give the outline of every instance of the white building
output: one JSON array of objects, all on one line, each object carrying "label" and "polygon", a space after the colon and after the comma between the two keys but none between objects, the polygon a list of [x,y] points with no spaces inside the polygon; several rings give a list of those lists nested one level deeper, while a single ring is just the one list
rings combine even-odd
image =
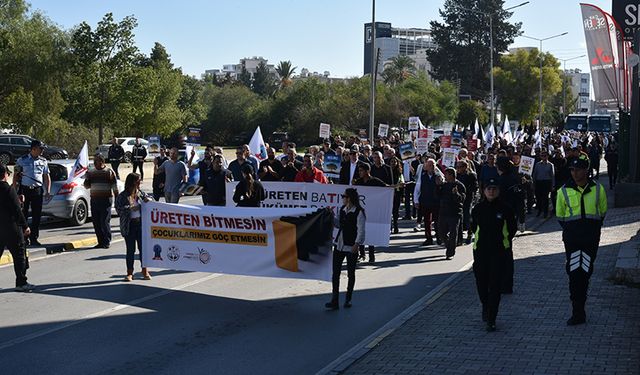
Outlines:
[{"label": "white building", "polygon": [[572,97],[576,100],[574,113],[590,113],[590,73],[584,73],[579,69],[570,69],[565,71],[566,79],[566,83],[571,89]]},{"label": "white building", "polygon": [[222,69],[214,69],[206,70],[205,74],[215,75],[219,77],[223,77],[229,74],[232,78],[236,79],[242,71],[243,64],[246,70],[251,74],[252,78],[256,71],[258,66],[263,62],[266,64],[269,71],[272,75],[277,75],[277,73],[274,65],[268,64],[268,60],[261,57],[255,57],[250,58],[246,58],[240,59],[239,64],[225,64]]}]

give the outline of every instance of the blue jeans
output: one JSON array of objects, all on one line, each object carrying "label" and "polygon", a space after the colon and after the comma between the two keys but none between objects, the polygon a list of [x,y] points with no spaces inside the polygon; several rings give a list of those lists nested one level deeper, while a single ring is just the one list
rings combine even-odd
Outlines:
[{"label": "blue jeans", "polygon": [[141,223],[138,219],[138,221],[131,221],[129,225],[129,233],[125,236],[126,252],[126,260],[127,270],[134,270],[134,258],[135,254],[136,244],[137,243],[138,250],[140,254],[140,259],[142,259],[142,252],[141,239],[142,235],[141,230]]},{"label": "blue jeans", "polygon": [[110,222],[111,220],[111,209],[113,205],[113,201],[112,198],[92,198],[90,202],[93,226],[97,239],[99,245],[105,246],[109,246],[112,238]]}]

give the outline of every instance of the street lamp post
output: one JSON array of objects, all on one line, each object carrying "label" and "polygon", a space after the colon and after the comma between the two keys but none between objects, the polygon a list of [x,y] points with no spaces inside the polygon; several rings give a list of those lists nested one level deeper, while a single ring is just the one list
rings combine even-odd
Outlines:
[{"label": "street lamp post", "polygon": [[555,38],[569,34],[565,32],[563,33],[544,38],[537,38],[523,35],[523,37],[534,40],[538,41],[540,44],[539,51],[540,67],[539,90],[539,122],[538,126],[542,128],[542,116],[543,112],[542,101],[543,72],[543,58],[542,54],[543,48],[543,41],[549,40]]},{"label": "street lamp post", "polygon": [[[494,79],[494,56],[493,33],[493,17],[496,13],[488,13],[472,9],[465,8],[461,8],[463,10],[482,15],[489,18],[490,49],[490,109],[491,113],[490,118],[490,124],[494,123],[495,114],[495,110]],[[504,11],[508,11],[525,5],[529,3],[529,1],[526,1],[517,5],[504,9]]]},{"label": "street lamp post", "polygon": [[372,146],[374,143],[374,127],[375,105],[377,70],[375,66],[377,58],[377,52],[375,46],[376,33],[375,20],[375,0],[372,0],[372,13],[371,36],[371,54],[372,58],[371,69],[371,77],[370,108],[369,131],[369,141]]},{"label": "street lamp post", "polygon": [[562,111],[563,119],[566,115],[566,70],[567,72],[566,66],[566,62],[569,61],[585,57],[587,55],[583,55],[579,56],[566,59],[557,59],[563,62],[563,107]]}]

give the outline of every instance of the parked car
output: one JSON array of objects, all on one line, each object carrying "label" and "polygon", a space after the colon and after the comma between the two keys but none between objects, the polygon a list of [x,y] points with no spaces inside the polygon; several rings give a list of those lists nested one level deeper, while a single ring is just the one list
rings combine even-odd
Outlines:
[{"label": "parked car", "polygon": [[[136,138],[134,137],[124,137],[120,138],[116,138],[118,143],[123,147],[125,153],[124,158],[124,162],[129,163],[131,162],[131,154]],[[108,157],[108,151],[111,143],[99,145],[97,152],[101,154],[106,160]],[[141,144],[147,149],[147,156],[145,160],[153,160],[154,155],[151,155],[151,151],[149,148],[149,142],[141,137],[140,139]]]},{"label": "parked car", "polygon": [[[3,134],[0,137],[0,163],[7,165],[12,164],[19,158],[29,153],[31,148],[31,142],[35,139],[27,135]],[[45,145],[42,156],[49,160],[66,159],[68,158],[68,152],[61,148],[52,146]]]},{"label": "parked car", "polygon": [[290,140],[287,132],[273,132],[269,140],[269,145],[275,149],[276,151],[281,150],[284,142],[288,142]]},{"label": "parked car", "polygon": [[[49,162],[49,168],[51,183],[51,197],[48,199],[44,198],[42,212],[44,216],[50,216],[63,219],[68,220],[71,225],[78,226],[84,224],[91,215],[89,201],[90,203],[90,195],[89,190],[84,187],[84,178],[80,177],[68,182],[68,177],[75,162],[76,161],[72,159]],[[118,179],[117,184],[119,193],[124,190],[124,183]],[[112,208],[112,214],[115,214],[115,208]],[[89,168],[93,168],[91,162]]]}]

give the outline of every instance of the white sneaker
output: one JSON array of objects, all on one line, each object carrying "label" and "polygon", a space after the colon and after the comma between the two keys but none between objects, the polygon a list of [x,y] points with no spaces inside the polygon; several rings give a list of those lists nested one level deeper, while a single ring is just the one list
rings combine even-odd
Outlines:
[{"label": "white sneaker", "polygon": [[15,291],[19,292],[23,292],[27,293],[32,292],[35,288],[36,286],[32,284],[26,283],[24,285],[18,286],[15,289]]},{"label": "white sneaker", "polygon": [[421,229],[423,229],[421,224],[417,224],[413,229],[414,232],[418,232],[423,230]]}]

